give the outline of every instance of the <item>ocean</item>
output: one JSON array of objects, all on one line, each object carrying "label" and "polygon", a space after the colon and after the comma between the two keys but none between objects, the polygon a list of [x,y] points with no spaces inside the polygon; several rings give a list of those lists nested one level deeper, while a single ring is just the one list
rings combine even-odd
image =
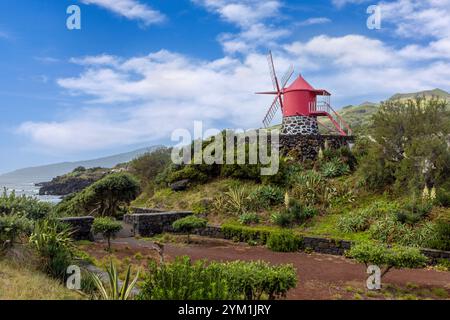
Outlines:
[{"label": "ocean", "polygon": [[43,196],[39,195],[39,187],[35,186],[34,182],[25,183],[23,182],[4,182],[0,181],[0,187],[2,191],[6,188],[6,192],[9,194],[14,191],[18,196],[24,195],[37,198],[41,201],[49,202],[55,204],[61,202],[61,197],[57,196],[49,196],[45,195]]}]

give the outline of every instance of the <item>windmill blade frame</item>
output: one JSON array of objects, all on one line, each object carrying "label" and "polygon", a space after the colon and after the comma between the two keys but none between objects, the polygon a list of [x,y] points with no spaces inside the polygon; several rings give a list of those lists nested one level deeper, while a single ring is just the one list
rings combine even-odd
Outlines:
[{"label": "windmill blade frame", "polygon": [[294,67],[295,66],[291,65],[290,66],[283,76],[282,79],[281,83],[281,88],[284,89],[294,73]]},{"label": "windmill blade frame", "polygon": [[271,105],[268,111],[267,112],[265,117],[263,121],[263,124],[265,128],[269,127],[270,124],[274,117],[276,113],[281,107],[279,100],[279,97],[277,96]]},{"label": "windmill blade frame", "polygon": [[278,92],[280,91],[280,89],[278,81],[276,74],[275,68],[273,60],[272,52],[270,50],[269,53],[267,57],[269,68],[271,78],[274,90]]}]

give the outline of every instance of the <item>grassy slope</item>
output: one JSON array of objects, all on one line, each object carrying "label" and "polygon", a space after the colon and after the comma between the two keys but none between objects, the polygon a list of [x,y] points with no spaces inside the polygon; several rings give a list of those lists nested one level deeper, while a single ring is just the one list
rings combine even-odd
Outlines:
[{"label": "grassy slope", "polygon": [[77,300],[83,298],[78,293],[68,290],[59,282],[46,276],[45,274],[5,260],[0,260],[0,300]]}]

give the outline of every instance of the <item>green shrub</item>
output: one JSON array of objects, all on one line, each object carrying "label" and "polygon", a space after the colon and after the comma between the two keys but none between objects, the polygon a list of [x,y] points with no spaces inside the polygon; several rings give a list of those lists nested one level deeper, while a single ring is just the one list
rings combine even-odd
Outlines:
[{"label": "green shrub", "polygon": [[402,209],[397,214],[397,220],[402,223],[407,223],[412,225],[417,223],[426,217],[430,212],[432,208],[431,202],[426,201],[416,202],[418,201],[413,201],[404,205]]},{"label": "green shrub", "polygon": [[210,207],[210,205],[206,198],[202,200],[193,204],[192,207],[192,211],[194,214],[201,215],[207,214]]},{"label": "green shrub", "polygon": [[147,187],[147,185],[155,183],[155,180],[159,173],[160,173],[168,167],[171,162],[171,150],[163,147],[153,151],[140,156],[130,162],[128,167],[131,172],[140,179],[143,188]]},{"label": "green shrub", "polygon": [[255,223],[255,224],[259,223],[260,219],[258,215],[255,213],[243,213],[239,218],[239,222],[244,225],[249,225]]},{"label": "green shrub", "polygon": [[260,186],[256,188],[253,192],[251,192],[249,196],[252,207],[256,210],[262,209],[266,209],[271,206],[282,204],[284,199],[284,193],[283,189],[269,185],[263,185],[265,186]]},{"label": "green shrub", "polygon": [[439,205],[447,208],[450,207],[450,191],[448,191],[442,188],[439,188],[436,193],[436,197],[435,202]]},{"label": "green shrub", "polygon": [[282,210],[284,211],[273,213],[271,216],[271,221],[275,224],[281,227],[286,227],[290,226],[293,222],[293,216],[286,210]]},{"label": "green shrub", "polygon": [[324,177],[329,178],[333,178],[341,176],[349,173],[350,172],[350,168],[347,164],[343,163],[338,158],[334,158],[329,161],[323,164],[321,168],[321,171]]},{"label": "green shrub", "polygon": [[[371,142],[367,149],[367,154],[360,162],[359,173],[366,186],[372,190],[382,190],[392,185],[396,191],[401,194],[406,190],[413,191],[421,191],[425,183],[432,181],[438,186],[450,178],[450,152],[447,139],[450,129],[450,114],[447,101],[438,99],[419,99],[404,101],[400,100],[388,101],[382,104],[372,118],[372,124],[368,133],[375,142]],[[427,162],[422,161],[427,158]]]},{"label": "green shrub", "polygon": [[52,204],[40,201],[33,197],[21,196],[16,196],[15,192],[12,192],[8,195],[5,188],[3,193],[0,197],[0,214],[10,215],[13,214],[17,214],[25,217],[31,220],[36,220],[44,218],[49,215],[52,209]]},{"label": "green shrub", "polygon": [[417,248],[403,247],[395,246],[390,248],[385,245],[367,242],[362,242],[351,247],[351,249],[345,254],[349,257],[353,258],[358,262],[366,264],[366,266],[372,264],[385,268],[381,276],[383,276],[393,268],[399,269],[406,268],[420,268],[426,265],[427,259]]},{"label": "green shrub", "polygon": [[108,247],[108,251],[111,251],[111,239],[115,237],[118,232],[122,229],[122,224],[114,219],[110,217],[101,217],[95,219],[92,226],[92,232],[95,234],[101,234],[107,241]]},{"label": "green shrub", "polygon": [[50,220],[44,220],[36,223],[33,231],[29,239],[31,246],[35,248],[42,260],[41,266],[43,271],[56,278],[61,279],[65,279],[67,267],[71,264],[73,256],[74,244],[72,239],[70,230],[65,226],[57,222]]},{"label": "green shrub", "polygon": [[236,261],[227,263],[199,261],[192,263],[188,257],[179,257],[172,263],[158,266],[154,263],[150,265],[150,269],[145,279],[138,299],[145,300],[220,300],[239,299],[258,300],[263,298],[274,299],[284,297],[289,290],[297,285],[296,272],[292,265],[271,266],[265,262],[256,261],[248,262]]},{"label": "green shrub", "polygon": [[142,300],[219,300],[238,299],[237,295],[232,292],[224,276],[221,268],[214,268],[208,267],[205,261],[198,261],[194,263],[187,257],[177,257],[173,263],[166,263],[159,266],[153,262],[149,265],[149,271],[145,278],[137,299]]},{"label": "green shrub", "polygon": [[0,214],[0,253],[4,250],[11,248],[13,246],[17,239],[24,235],[28,235],[32,229],[32,222],[28,219],[18,214],[9,214],[11,215]]},{"label": "green shrub", "polygon": [[386,216],[393,217],[399,209],[398,204],[394,202],[380,201],[376,201],[366,207],[342,216],[339,219],[337,225],[339,229],[343,232],[347,233],[364,231],[368,229],[374,221]]},{"label": "green shrub", "polygon": [[180,219],[176,221],[172,224],[173,229],[178,232],[182,232],[187,234],[188,238],[188,244],[190,241],[190,234],[196,229],[203,228],[207,226],[207,220],[191,215],[193,216],[188,216]]},{"label": "green shrub", "polygon": [[269,237],[267,243],[267,247],[273,251],[280,252],[295,252],[299,250],[302,244],[302,238],[298,235],[295,234],[291,231],[281,231],[277,232],[272,232]]},{"label": "green shrub", "polygon": [[248,262],[238,261],[234,261],[223,264],[224,273],[231,290],[238,293],[241,298],[248,300],[254,300],[267,299],[271,300],[284,298],[289,290],[296,287],[297,281],[296,270],[291,264],[285,264],[272,266],[263,261],[254,261]]},{"label": "green shrub", "polygon": [[450,251],[450,222],[448,221],[438,221],[435,226],[434,231],[434,237],[428,241],[427,245],[429,248],[441,250]]},{"label": "green shrub", "polygon": [[256,243],[261,245],[265,245],[270,234],[272,230],[266,228],[260,227],[253,227],[245,226],[234,224],[228,224],[226,223],[222,225],[222,231],[226,239],[231,239],[236,240],[241,242],[252,243]]},{"label": "green shrub", "polygon": [[172,172],[169,176],[168,178],[168,182],[171,183],[182,180],[186,180],[187,179],[191,181],[192,182],[202,183],[206,182],[210,179],[207,173],[202,172],[202,167],[203,169],[205,165],[189,165],[185,166],[181,169],[177,171]]},{"label": "green shrub", "polygon": [[299,201],[294,199],[288,198],[288,202],[285,209],[277,213],[272,214],[272,222],[280,226],[285,227],[289,226],[295,223],[300,224],[305,222],[317,214],[319,211],[312,206],[308,206],[304,207]]},{"label": "green shrub", "polygon": [[330,189],[330,185],[328,181],[324,177],[321,173],[311,170],[307,170],[309,171],[302,172],[294,178],[292,179],[291,183],[293,183],[291,193],[294,198],[300,200],[303,204],[313,206],[320,205],[323,207],[329,206],[333,196],[333,194]]},{"label": "green shrub", "polygon": [[73,215],[85,215],[87,214],[99,216],[116,216],[120,211],[120,206],[126,206],[139,195],[140,189],[138,181],[128,173],[116,173],[108,175],[67,200],[63,200],[55,209],[56,214],[60,216]]}]

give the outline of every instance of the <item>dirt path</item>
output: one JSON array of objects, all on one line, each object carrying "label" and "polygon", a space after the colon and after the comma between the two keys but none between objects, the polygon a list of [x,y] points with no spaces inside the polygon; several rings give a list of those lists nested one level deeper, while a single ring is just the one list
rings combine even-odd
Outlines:
[{"label": "dirt path", "polygon": [[[289,292],[288,299],[328,299],[351,298],[363,293],[366,279],[365,266],[339,256],[299,253],[279,253],[273,252],[263,247],[253,247],[243,244],[238,244],[224,240],[197,238],[198,244],[185,245],[179,244],[165,244],[165,257],[170,260],[178,256],[186,255],[195,260],[200,259],[205,259],[221,261],[238,260],[264,260],[273,264],[292,263],[297,270],[299,282],[297,287]],[[393,270],[383,278],[383,283],[393,285],[400,288],[408,287],[417,290],[428,290],[428,292],[434,288],[444,289],[450,294],[450,272],[441,272],[433,270],[419,269],[421,270]],[[157,255],[152,249],[152,242],[131,238],[114,240],[116,253],[119,258],[138,252],[147,255]],[[96,249],[91,247],[90,253],[95,255]],[[386,298],[386,296],[379,296],[376,298]],[[124,250],[131,251],[127,255]]]}]

